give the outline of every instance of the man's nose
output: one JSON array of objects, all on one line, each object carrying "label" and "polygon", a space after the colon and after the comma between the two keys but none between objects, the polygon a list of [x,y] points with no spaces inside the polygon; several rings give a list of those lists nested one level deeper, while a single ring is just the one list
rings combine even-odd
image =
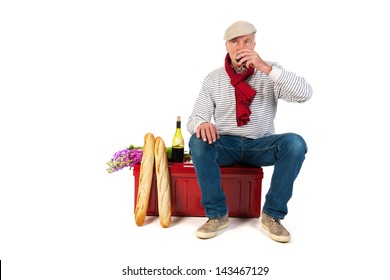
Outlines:
[{"label": "man's nose", "polygon": [[244,49],[245,49],[245,42],[239,42],[237,45],[237,51]]}]

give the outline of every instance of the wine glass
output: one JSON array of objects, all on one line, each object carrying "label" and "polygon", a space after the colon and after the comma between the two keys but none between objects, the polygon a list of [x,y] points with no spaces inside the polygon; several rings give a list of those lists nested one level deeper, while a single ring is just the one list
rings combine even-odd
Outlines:
[{"label": "wine glass", "polygon": [[[245,60],[242,64],[235,69],[237,74],[244,74],[248,71],[247,70],[245,63]],[[239,59],[235,58],[237,63],[240,63],[238,62],[242,59],[241,58]]]}]

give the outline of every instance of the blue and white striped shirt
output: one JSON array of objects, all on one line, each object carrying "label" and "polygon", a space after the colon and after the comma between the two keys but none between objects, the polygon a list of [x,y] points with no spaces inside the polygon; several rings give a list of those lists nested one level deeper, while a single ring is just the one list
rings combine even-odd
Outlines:
[{"label": "blue and white striped shirt", "polygon": [[303,78],[298,76],[294,73],[287,71],[277,64],[268,62],[273,68],[268,76],[263,72],[255,70],[255,73],[245,81],[257,92],[250,107],[251,111],[250,120],[248,124],[243,126],[237,126],[236,117],[235,92],[234,88],[230,83],[230,79],[224,67],[216,69],[205,77],[202,87],[187,124],[187,130],[191,135],[196,132],[196,127],[203,122],[210,122],[213,120],[220,135],[232,135],[245,137],[254,139],[275,133],[274,122],[276,114],[278,99],[282,99],[289,102],[293,102],[302,103],[308,100],[312,95],[312,88]]}]

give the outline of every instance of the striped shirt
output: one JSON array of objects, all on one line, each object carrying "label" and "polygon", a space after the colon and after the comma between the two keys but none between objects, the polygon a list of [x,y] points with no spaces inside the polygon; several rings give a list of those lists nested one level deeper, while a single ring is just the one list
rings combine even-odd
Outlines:
[{"label": "striped shirt", "polygon": [[195,104],[187,124],[187,130],[191,135],[196,132],[197,126],[204,122],[209,122],[213,121],[220,135],[232,135],[245,137],[254,139],[265,136],[275,134],[274,121],[276,115],[278,99],[284,100],[288,102],[293,102],[302,103],[308,100],[312,94],[312,88],[303,78],[298,76],[294,73],[287,71],[276,63],[266,62],[274,68],[268,76],[263,72],[255,70],[254,74],[245,81],[257,92],[250,106],[251,113],[250,120],[247,125],[237,126],[236,117],[235,94],[234,88],[230,83],[230,79],[224,67],[218,68],[206,76]]}]

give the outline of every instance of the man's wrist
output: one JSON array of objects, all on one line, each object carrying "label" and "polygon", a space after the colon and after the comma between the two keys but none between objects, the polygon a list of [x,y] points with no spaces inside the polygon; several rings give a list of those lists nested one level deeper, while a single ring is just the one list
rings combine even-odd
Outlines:
[{"label": "man's wrist", "polygon": [[265,73],[267,75],[271,74],[269,73],[272,72],[273,67],[267,64],[266,63],[261,71]]}]

